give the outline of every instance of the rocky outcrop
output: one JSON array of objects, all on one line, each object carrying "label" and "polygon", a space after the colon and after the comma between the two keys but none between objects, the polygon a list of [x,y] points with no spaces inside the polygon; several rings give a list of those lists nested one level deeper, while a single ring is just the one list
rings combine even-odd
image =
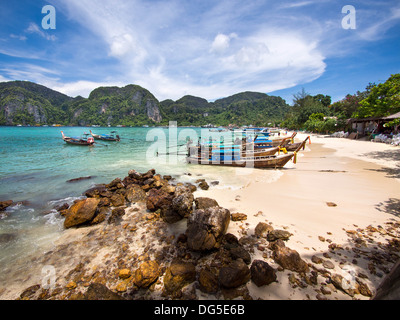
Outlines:
[{"label": "rocky outcrop", "polygon": [[77,201],[67,210],[64,223],[64,228],[69,228],[78,226],[89,223],[95,216],[98,204],[99,204],[100,200],[96,198],[88,198],[86,199]]}]

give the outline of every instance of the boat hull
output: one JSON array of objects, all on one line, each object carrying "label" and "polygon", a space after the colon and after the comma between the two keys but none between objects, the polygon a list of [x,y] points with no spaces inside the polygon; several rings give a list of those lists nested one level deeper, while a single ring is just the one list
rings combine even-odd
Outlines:
[{"label": "boat hull", "polygon": [[187,157],[187,162],[191,164],[210,165],[224,166],[239,167],[262,168],[282,168],[293,158],[294,154],[288,154],[284,155],[277,155],[261,157],[245,157],[239,160],[234,160],[228,161],[220,160],[220,161],[195,157]]}]

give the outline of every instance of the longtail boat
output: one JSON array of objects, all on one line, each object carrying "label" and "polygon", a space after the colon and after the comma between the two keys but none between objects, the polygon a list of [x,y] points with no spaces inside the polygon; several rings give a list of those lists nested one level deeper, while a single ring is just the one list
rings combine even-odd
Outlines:
[{"label": "longtail boat", "polygon": [[95,142],[93,137],[88,137],[87,139],[83,138],[75,137],[68,137],[64,135],[63,131],[61,131],[62,135],[62,139],[68,144],[86,146],[93,146]]},{"label": "longtail boat", "polygon": [[308,136],[298,147],[294,152],[280,155],[255,156],[251,156],[241,157],[239,153],[223,154],[219,154],[217,153],[208,157],[203,157],[196,155],[189,155],[186,159],[188,163],[194,164],[209,165],[214,165],[227,166],[240,167],[263,168],[283,168],[292,158],[294,163],[298,162],[297,161],[297,154],[302,147],[304,149],[306,142],[309,138]]},{"label": "longtail boat", "polygon": [[107,141],[120,141],[120,138],[118,134],[116,134],[116,131],[112,131],[110,135],[104,134],[94,134],[90,129],[90,134],[91,134],[93,138],[100,140]]}]

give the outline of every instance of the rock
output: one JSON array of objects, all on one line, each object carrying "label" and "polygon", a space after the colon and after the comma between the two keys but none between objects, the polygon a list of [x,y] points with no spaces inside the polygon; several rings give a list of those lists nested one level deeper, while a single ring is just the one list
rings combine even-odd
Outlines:
[{"label": "rock", "polygon": [[144,261],[135,272],[135,277],[134,281],[137,286],[141,288],[146,288],[148,287],[157,280],[160,275],[160,268],[159,264],[155,261]]},{"label": "rock", "polygon": [[316,264],[319,264],[323,263],[323,259],[315,255],[314,255],[311,257],[311,261]]},{"label": "rock", "polygon": [[305,273],[309,271],[309,268],[306,262],[302,260],[298,252],[289,248],[287,248],[282,240],[278,240],[272,245],[273,253],[273,258],[282,268],[301,273]]},{"label": "rock", "polygon": [[250,264],[251,260],[251,257],[248,251],[244,249],[241,245],[239,245],[230,249],[229,252],[233,260],[234,259],[242,259],[246,264]]},{"label": "rock", "polygon": [[8,200],[4,201],[0,201],[0,212],[5,210],[7,208],[13,204],[13,201],[11,200]]},{"label": "rock", "polygon": [[161,189],[169,194],[171,194],[171,195],[175,193],[176,187],[172,185],[169,184],[165,184]]},{"label": "rock", "polygon": [[146,193],[139,185],[133,184],[127,189],[125,196],[128,202],[133,203],[139,202],[146,201]]},{"label": "rock", "polygon": [[206,181],[203,181],[199,183],[199,187],[203,190],[208,190],[209,188],[209,186]]},{"label": "rock", "polygon": [[115,293],[110,290],[104,285],[99,283],[94,282],[90,284],[84,296],[84,300],[124,300],[121,296],[116,293]]},{"label": "rock", "polygon": [[267,240],[271,242],[279,239],[284,240],[288,240],[292,234],[290,232],[283,230],[279,230],[275,229],[270,231],[267,233]]},{"label": "rock", "polygon": [[11,241],[17,238],[16,234],[11,234],[8,233],[4,234],[0,234],[0,243],[6,243]]},{"label": "rock", "polygon": [[159,209],[162,209],[166,207],[170,207],[172,205],[172,201],[173,197],[162,189],[151,189],[148,193],[146,200],[146,205],[147,209],[153,212]]},{"label": "rock", "polygon": [[99,184],[101,185],[96,185],[96,186],[89,189],[84,192],[83,195],[89,198],[96,198],[100,197],[100,193],[102,192],[106,192],[107,190],[107,189],[104,184]]},{"label": "rock", "polygon": [[335,266],[332,262],[328,260],[324,260],[323,263],[323,267],[327,269],[334,269],[335,267]]},{"label": "rock", "polygon": [[232,213],[231,216],[231,220],[234,221],[242,221],[247,220],[247,215],[243,213]]},{"label": "rock", "polygon": [[116,191],[118,189],[124,188],[124,184],[122,182],[120,178],[117,178],[105,186],[108,190],[112,191]]},{"label": "rock", "polygon": [[352,297],[355,295],[355,289],[352,284],[342,276],[338,274],[333,274],[330,278],[331,283],[335,286],[334,287],[344,292]]},{"label": "rock", "polygon": [[206,197],[199,197],[194,200],[195,202],[195,208],[198,209],[204,209],[216,206],[219,206],[218,202],[216,200]]},{"label": "rock", "polygon": [[20,296],[21,299],[28,298],[29,298],[35,294],[40,288],[40,285],[38,284],[29,287],[22,292]]},{"label": "rock", "polygon": [[264,285],[268,285],[272,283],[277,281],[277,277],[275,269],[270,266],[267,262],[260,260],[254,260],[252,264],[250,269],[251,275],[251,280],[259,287]]},{"label": "rock", "polygon": [[172,178],[172,176],[170,175],[163,175],[163,179],[167,181],[170,181]]},{"label": "rock", "polygon": [[213,273],[209,270],[205,269],[202,269],[199,274],[198,283],[199,281],[199,287],[202,292],[209,293],[215,293],[217,292],[219,288],[218,277]]},{"label": "rock", "polygon": [[65,181],[68,183],[78,182],[79,181],[92,179],[94,177],[92,176],[88,176],[84,177],[81,177],[72,179]]},{"label": "rock", "polygon": [[218,247],[223,236],[225,234],[230,222],[230,213],[227,209],[219,207],[211,207],[211,208],[195,210],[188,218],[188,227],[186,232],[188,239],[188,248],[197,251],[206,251]]},{"label": "rock", "polygon": [[101,222],[105,221],[110,211],[110,209],[105,207],[101,207],[99,210],[99,211],[96,216],[95,216],[91,222],[92,225],[101,223]]},{"label": "rock", "polygon": [[268,233],[274,230],[272,226],[268,224],[263,222],[259,222],[256,227],[255,230],[255,235],[259,238],[266,238],[268,235]]},{"label": "rock", "polygon": [[124,205],[125,203],[125,197],[123,195],[119,194],[113,194],[110,199],[111,203],[114,207],[119,207]]},{"label": "rock", "polygon": [[372,297],[373,295],[367,284],[361,281],[360,279],[356,278],[356,285],[359,293],[364,296],[368,297]]},{"label": "rock", "polygon": [[122,269],[120,270],[119,270],[118,274],[119,278],[124,279],[128,279],[131,275],[131,271],[128,269]]},{"label": "rock", "polygon": [[76,227],[85,224],[89,222],[94,218],[98,204],[99,204],[100,200],[96,198],[86,198],[88,199],[79,200],[74,203],[66,212],[66,217],[64,223],[64,227],[67,228]]},{"label": "rock", "polygon": [[165,273],[164,280],[164,289],[169,293],[174,293],[182,288],[186,285],[196,280],[196,272],[195,267],[192,263],[179,260],[174,260],[171,264],[167,269]]},{"label": "rock", "polygon": [[123,207],[117,207],[111,211],[111,215],[109,216],[108,221],[109,224],[118,222],[123,215],[125,215],[125,208]]},{"label": "rock", "polygon": [[131,170],[129,170],[128,175],[130,177],[134,179],[140,180],[142,178],[142,174],[133,169]]},{"label": "rock", "polygon": [[336,203],[332,202],[326,202],[327,206],[330,207],[335,207],[338,205]]},{"label": "rock", "polygon": [[193,209],[193,205],[194,197],[192,193],[191,194],[190,189],[184,186],[178,186],[175,191],[173,200],[172,201],[172,209],[178,213],[182,218],[187,217],[192,213]]},{"label": "rock", "polygon": [[219,277],[219,281],[220,285],[226,288],[235,288],[248,282],[251,277],[250,270],[246,264],[240,259],[231,262],[228,266],[220,268]]}]

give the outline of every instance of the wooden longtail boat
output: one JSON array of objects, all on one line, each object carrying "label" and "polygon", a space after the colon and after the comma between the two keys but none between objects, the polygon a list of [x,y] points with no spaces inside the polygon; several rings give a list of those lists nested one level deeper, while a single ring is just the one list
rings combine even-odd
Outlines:
[{"label": "wooden longtail boat", "polygon": [[81,138],[69,137],[65,136],[63,132],[64,131],[61,131],[63,140],[68,144],[86,146],[93,146],[95,142],[93,137],[90,137],[86,139]]},{"label": "wooden longtail boat", "polygon": [[119,135],[114,134],[117,132],[113,131],[112,130],[111,135],[103,134],[94,134],[90,129],[90,134],[91,134],[93,138],[100,140],[107,141],[120,141],[120,139]]},{"label": "wooden longtail boat", "polygon": [[187,162],[192,164],[211,165],[229,166],[238,167],[265,168],[281,168],[285,166],[292,158],[295,164],[297,160],[297,154],[300,149],[305,147],[306,142],[309,138],[308,136],[298,147],[293,153],[289,153],[281,155],[258,156],[248,157],[240,157],[233,155],[225,157],[221,156],[221,157],[202,158],[197,155],[191,155],[187,157]]}]

